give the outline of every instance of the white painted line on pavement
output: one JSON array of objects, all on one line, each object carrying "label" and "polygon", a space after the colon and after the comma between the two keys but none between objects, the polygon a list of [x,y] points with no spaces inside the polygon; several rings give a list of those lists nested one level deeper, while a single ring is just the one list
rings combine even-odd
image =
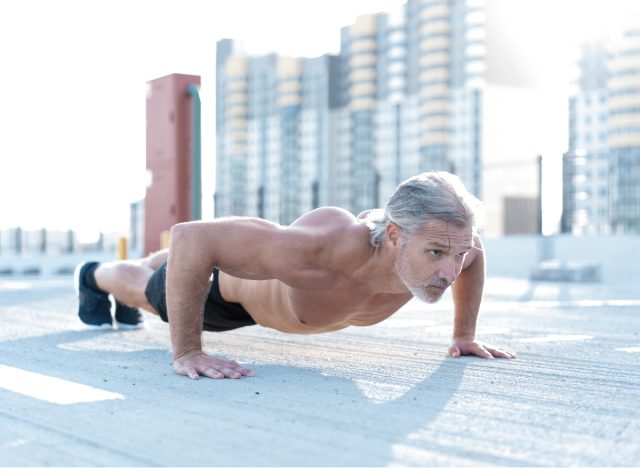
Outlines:
[{"label": "white painted line on pavement", "polygon": [[[389,328],[420,328],[424,327],[424,331],[428,333],[436,333],[448,335],[452,333],[452,325],[448,324],[441,324],[435,320],[416,318],[394,318],[381,323],[383,324],[379,326]],[[510,332],[509,328],[493,326],[478,326],[476,333],[480,335],[504,334]]]},{"label": "white painted line on pavement", "polygon": [[0,364],[0,387],[10,391],[53,403],[62,404],[69,404],[116,399],[124,399],[123,395],[98,389],[90,386],[69,381]]},{"label": "white painted line on pavement", "polygon": [[483,301],[483,308],[489,308],[496,311],[511,310],[515,308],[526,306],[531,307],[546,309],[569,307],[593,308],[604,307],[636,307],[640,306],[640,300],[632,299],[595,300],[570,300],[566,301],[550,300],[504,301],[494,301],[490,299]]},{"label": "white painted line on pavement", "polygon": [[633,353],[640,353],[640,346],[636,347],[632,347],[620,348],[616,348],[616,351],[619,351]]},{"label": "white painted line on pavement", "polygon": [[583,335],[547,335],[545,336],[529,338],[524,338],[516,340],[516,341],[524,343],[537,343],[558,342],[579,341],[583,341],[593,339],[593,336]]},{"label": "white painted line on pavement", "polygon": [[593,300],[583,299],[585,300],[565,301],[559,301],[560,304],[566,303],[575,305],[581,307],[600,307],[604,306],[615,307],[619,307],[630,306],[634,307],[640,305],[640,300],[634,299],[623,299],[601,300]]}]

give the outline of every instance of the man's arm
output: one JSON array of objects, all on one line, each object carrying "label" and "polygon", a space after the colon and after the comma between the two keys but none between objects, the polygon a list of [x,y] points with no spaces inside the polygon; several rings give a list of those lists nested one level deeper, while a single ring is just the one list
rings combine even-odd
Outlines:
[{"label": "man's arm", "polygon": [[294,277],[303,266],[304,260],[314,247],[313,238],[306,230],[287,228],[259,219],[243,218],[232,218],[210,222],[195,222],[178,224],[172,228],[167,271],[167,306],[174,357],[174,370],[196,380],[200,374],[213,378],[231,377],[238,378],[242,375],[252,375],[251,371],[241,367],[235,362],[212,357],[203,353],[201,338],[203,305],[209,290],[209,279],[214,267],[241,278],[254,279],[278,278],[285,281]]},{"label": "man's arm", "polygon": [[448,353],[454,357],[471,354],[486,358],[500,357],[505,358],[514,358],[516,354],[508,350],[497,348],[487,344],[481,343],[475,341],[476,324],[483,293],[485,274],[485,261],[483,245],[478,235],[474,237],[474,247],[467,255],[463,264],[462,269],[452,287],[455,310],[453,340]]}]

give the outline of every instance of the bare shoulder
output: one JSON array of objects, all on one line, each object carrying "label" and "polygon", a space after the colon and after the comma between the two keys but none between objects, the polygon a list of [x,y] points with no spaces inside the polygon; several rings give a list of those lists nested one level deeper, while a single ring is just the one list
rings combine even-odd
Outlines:
[{"label": "bare shoulder", "polygon": [[323,207],[311,211],[296,220],[290,227],[293,229],[299,229],[312,233],[316,240],[324,245],[332,245],[338,248],[338,244],[352,246],[352,242],[361,243],[363,238],[368,239],[368,229],[363,222],[348,211],[337,207]]},{"label": "bare shoulder", "polygon": [[318,265],[324,265],[329,269],[345,270],[345,265],[356,267],[367,260],[371,254],[371,246],[369,240],[369,230],[364,222],[348,211],[337,207],[324,207],[310,211],[295,221],[289,228],[303,230],[309,235],[313,236],[316,247],[316,260]]},{"label": "bare shoulder", "polygon": [[353,225],[356,221],[356,217],[348,211],[338,207],[327,206],[315,209],[306,213],[291,224],[291,227],[300,227],[302,228],[309,227],[323,231],[329,231],[338,228]]}]

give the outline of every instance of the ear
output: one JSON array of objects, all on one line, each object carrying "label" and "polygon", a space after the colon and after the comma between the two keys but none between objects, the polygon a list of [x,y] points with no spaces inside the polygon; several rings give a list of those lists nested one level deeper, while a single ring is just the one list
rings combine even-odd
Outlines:
[{"label": "ear", "polygon": [[389,222],[386,227],[386,231],[385,240],[389,243],[394,247],[398,246],[400,240],[402,235],[402,231],[400,229],[395,223]]}]

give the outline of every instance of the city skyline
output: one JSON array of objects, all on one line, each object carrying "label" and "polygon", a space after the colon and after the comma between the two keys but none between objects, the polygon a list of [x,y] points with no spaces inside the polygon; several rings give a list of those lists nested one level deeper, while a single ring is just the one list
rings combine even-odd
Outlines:
[{"label": "city skyline", "polygon": [[[2,3],[0,9],[0,34],[4,44],[18,44],[5,55],[4,61],[11,73],[4,75],[0,96],[4,105],[0,123],[7,134],[0,143],[1,229],[19,225],[28,228],[72,229],[90,231],[127,229],[129,203],[143,198],[145,188],[144,135],[144,82],[173,72],[202,74],[204,173],[212,176],[203,180],[203,216],[212,217],[211,196],[213,189],[215,142],[215,41],[226,36],[243,41],[248,52],[258,54],[274,51],[282,55],[315,56],[336,52],[339,44],[339,30],[361,14],[393,11],[405,2],[349,2],[348,12],[343,4],[306,2],[307,8],[301,8],[298,2],[238,2],[221,9],[202,2],[137,3],[131,8],[123,2],[100,3],[56,2],[55,7],[43,2]],[[591,29],[601,30],[608,21],[603,20],[603,5],[618,6],[618,13],[611,12],[609,26],[619,20],[630,2],[581,2],[582,33]],[[185,23],[180,39],[165,34],[174,23]],[[64,15],[75,9],[74,15],[85,20],[73,22]],[[195,16],[189,13],[190,7],[208,12]],[[262,14],[251,15],[254,21],[248,21],[246,10]],[[567,148],[566,141],[557,156],[558,160]],[[578,2],[563,2],[565,10]],[[299,21],[291,21],[288,8]],[[552,7],[552,2],[541,2],[543,6]],[[31,15],[40,10],[40,19]],[[70,171],[77,175],[65,177]],[[193,51],[185,55],[181,50]]]}]

